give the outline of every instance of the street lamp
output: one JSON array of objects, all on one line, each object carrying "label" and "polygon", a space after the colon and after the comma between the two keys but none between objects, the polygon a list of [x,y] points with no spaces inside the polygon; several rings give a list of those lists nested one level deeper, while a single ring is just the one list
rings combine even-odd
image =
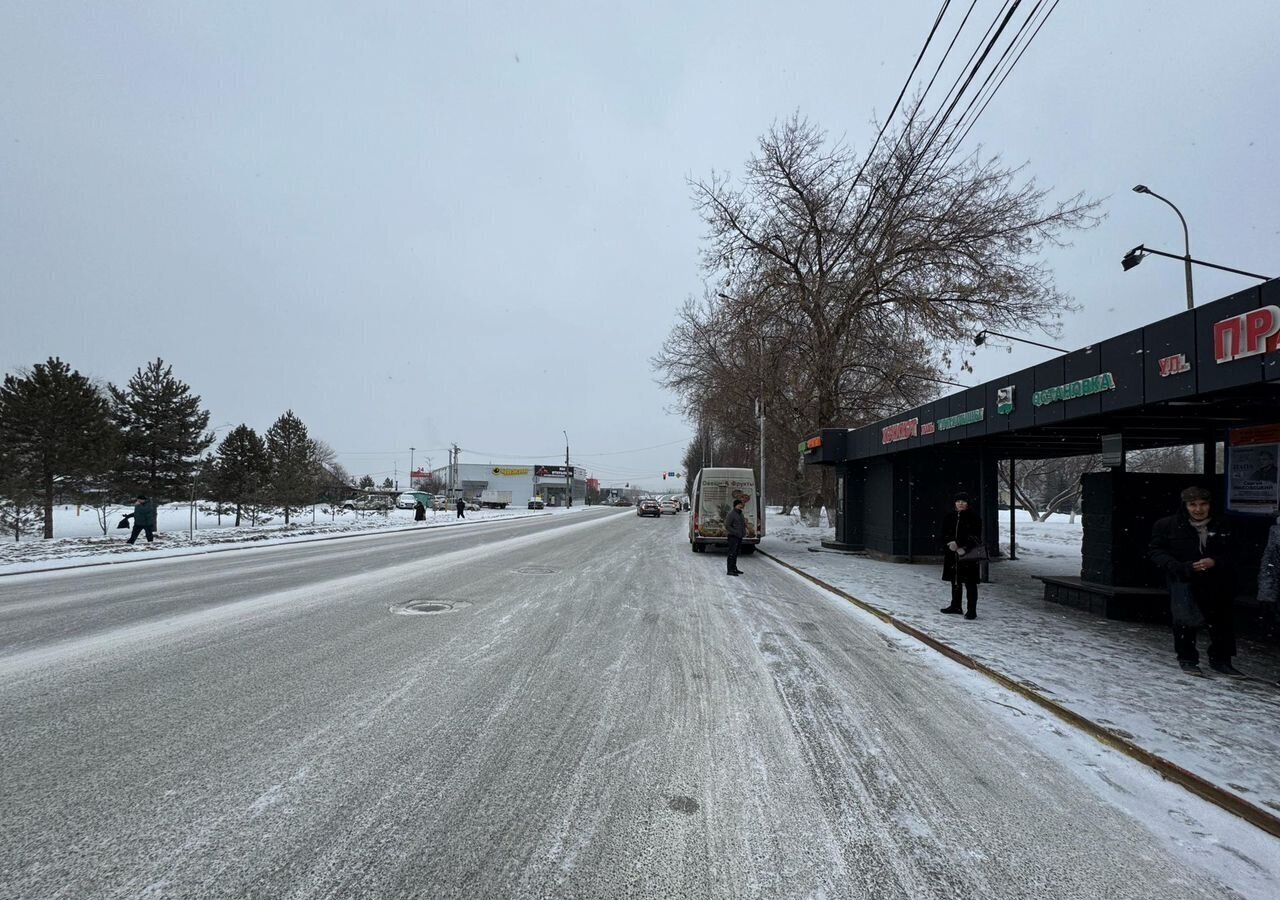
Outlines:
[{"label": "street lamp", "polygon": [[983,329],[974,335],[974,346],[981,346],[985,345],[987,334],[1008,340],[1017,341],[1061,353],[1068,353],[1069,351],[1053,346],[997,332],[987,329]]},{"label": "street lamp", "polygon": [[[1185,254],[1183,258],[1186,284],[1187,305],[1188,309],[1194,309],[1192,278],[1191,257],[1189,243],[1189,231],[1185,218],[1174,204],[1166,198],[1156,193],[1143,184],[1139,184],[1132,188],[1133,192],[1150,195],[1163,202],[1175,211],[1181,222],[1184,232],[1184,240]],[[1127,270],[1137,265],[1141,258],[1139,257],[1124,269]]]},{"label": "street lamp", "polygon": [[411,454],[411,459],[409,477],[409,486],[411,492],[415,488],[414,481],[414,456],[415,448],[411,446],[410,448]]}]

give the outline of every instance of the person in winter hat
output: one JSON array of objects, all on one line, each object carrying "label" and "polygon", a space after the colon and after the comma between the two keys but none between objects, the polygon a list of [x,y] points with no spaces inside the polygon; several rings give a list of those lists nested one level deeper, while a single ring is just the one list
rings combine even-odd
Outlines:
[{"label": "person in winter hat", "polygon": [[745,517],[742,511],[746,500],[741,496],[736,496],[733,501],[732,510],[725,516],[725,525],[728,541],[727,575],[736,576],[741,574],[737,566],[737,561],[741,544],[747,533]]},{"label": "person in winter hat", "polygon": [[466,517],[464,513],[466,504],[463,498],[459,497],[456,502],[456,518],[461,519]]},{"label": "person in winter hat", "polygon": [[425,514],[426,510],[423,502],[420,500],[415,503],[414,510],[414,515],[415,521],[419,522],[424,521],[426,517]]},{"label": "person in winter hat", "polygon": [[[968,494],[962,492],[955,495],[953,509],[944,516],[942,536],[946,543],[942,579],[951,583],[951,604],[941,609],[943,613],[959,614],[963,612],[966,619],[976,619],[977,589],[981,569],[977,560],[964,558],[982,544],[982,522],[976,512],[970,509]],[[961,607],[962,594],[967,594],[967,610]]]},{"label": "person in winter hat", "polygon": [[1200,675],[1197,631],[1201,624],[1207,625],[1209,633],[1208,657],[1212,670],[1236,677],[1244,677],[1230,662],[1236,651],[1233,612],[1235,582],[1230,550],[1230,535],[1213,513],[1211,493],[1203,487],[1193,486],[1183,490],[1180,496],[1182,507],[1176,515],[1163,518],[1154,523],[1147,556],[1164,574],[1170,595],[1175,651],[1181,668],[1189,674]]}]

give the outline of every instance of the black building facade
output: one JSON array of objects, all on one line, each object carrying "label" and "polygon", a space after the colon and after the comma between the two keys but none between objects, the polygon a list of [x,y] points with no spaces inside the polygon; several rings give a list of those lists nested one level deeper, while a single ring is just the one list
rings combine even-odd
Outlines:
[{"label": "black building facade", "polygon": [[[941,516],[958,490],[975,497],[990,548],[998,547],[998,462],[1103,453],[1111,470],[1086,476],[1084,483],[1084,564],[1080,578],[1097,585],[1148,587],[1155,583],[1143,556],[1152,521],[1177,509],[1178,491],[1193,482],[1213,489],[1218,511],[1240,517],[1247,540],[1261,542],[1280,509],[1280,487],[1248,478],[1230,464],[1233,453],[1248,464],[1280,451],[1280,279],[1276,279],[871,424],[853,429],[823,427],[801,447],[807,464],[834,466],[837,477],[836,537],[829,545],[901,562],[937,559],[945,542],[939,534]],[[1198,476],[1125,473],[1123,451],[1190,444],[1204,445],[1205,468]],[[1217,474],[1217,445],[1226,447],[1225,474]]]}]

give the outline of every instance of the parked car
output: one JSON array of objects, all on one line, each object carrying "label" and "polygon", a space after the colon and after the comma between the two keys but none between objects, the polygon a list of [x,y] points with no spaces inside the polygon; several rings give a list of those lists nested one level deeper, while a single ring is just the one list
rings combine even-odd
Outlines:
[{"label": "parked car", "polygon": [[544,509],[545,505],[544,500],[540,497],[534,496],[528,502],[528,509]]},{"label": "parked car", "polygon": [[418,501],[417,495],[411,492],[403,492],[396,499],[396,507],[399,509],[413,509]]},{"label": "parked car", "polygon": [[662,513],[660,503],[654,499],[648,498],[640,501],[637,507],[637,516],[647,516],[660,517]]},{"label": "parked car", "polygon": [[674,515],[679,511],[677,503],[670,499],[666,499],[660,502],[661,514]]}]

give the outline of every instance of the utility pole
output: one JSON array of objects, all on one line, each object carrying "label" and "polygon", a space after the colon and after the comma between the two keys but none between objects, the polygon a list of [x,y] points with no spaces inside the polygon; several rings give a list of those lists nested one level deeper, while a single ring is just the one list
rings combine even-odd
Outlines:
[{"label": "utility pole", "polygon": [[765,371],[764,366],[764,343],[763,334],[759,334],[760,355],[761,359],[760,372],[761,383],[757,407],[760,435],[759,439],[760,469],[760,482],[758,494],[761,527],[764,527],[767,515],[765,432],[765,411],[764,388]]},{"label": "utility pole", "polygon": [[570,465],[569,443],[567,435],[567,431],[562,430],[566,443],[565,459],[566,473],[566,507],[572,507],[572,501],[573,479],[574,473]]},{"label": "utility pole", "polygon": [[451,494],[455,501],[461,490],[459,479],[459,459],[460,449],[456,443],[452,446],[453,456],[451,470]]},{"label": "utility pole", "polygon": [[410,448],[411,454],[411,459],[409,477],[409,489],[412,491],[415,487],[413,479],[414,467],[414,456],[415,448],[411,446]]}]

